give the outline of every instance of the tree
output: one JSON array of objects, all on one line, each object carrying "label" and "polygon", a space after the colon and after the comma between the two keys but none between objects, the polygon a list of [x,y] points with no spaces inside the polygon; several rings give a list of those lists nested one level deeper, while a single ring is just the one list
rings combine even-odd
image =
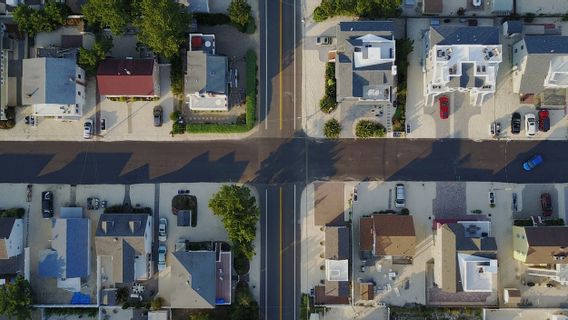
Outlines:
[{"label": "tree", "polygon": [[246,320],[259,319],[259,309],[258,304],[250,292],[248,286],[245,284],[238,284],[235,293],[235,298],[229,312],[230,318],[232,320]]},{"label": "tree", "polygon": [[131,22],[131,12],[132,10],[130,1],[126,0],[88,0],[81,8],[86,20],[93,24],[98,24],[102,27],[108,27],[114,35],[118,35],[122,34],[127,24]]},{"label": "tree", "polygon": [[42,9],[36,10],[24,5],[20,5],[15,9],[13,14],[14,20],[17,23],[20,30],[27,33],[32,37],[41,32],[51,32],[64,23],[70,11],[66,5],[58,3],[48,0]]},{"label": "tree", "polygon": [[324,135],[328,138],[334,139],[339,138],[342,129],[341,125],[337,119],[333,118],[332,118],[325,123],[324,128]]},{"label": "tree", "polygon": [[135,26],[139,28],[140,32],[138,36],[141,41],[150,47],[155,53],[160,54],[169,59],[178,54],[180,46],[185,42],[185,33],[190,22],[190,16],[186,7],[171,0],[137,0],[139,16],[134,22]]},{"label": "tree", "polygon": [[255,197],[251,195],[250,189],[244,186],[230,185],[225,185],[209,200],[209,206],[215,215],[220,216],[225,227],[228,233],[229,240],[233,243],[235,252],[244,254],[250,261],[254,255],[254,242],[256,235],[256,225],[260,216]]},{"label": "tree", "polygon": [[236,25],[240,30],[245,30],[249,22],[253,19],[251,11],[251,7],[246,0],[231,0],[229,5],[228,10],[229,17],[232,23]]},{"label": "tree", "polygon": [[367,120],[360,120],[356,126],[356,136],[360,138],[385,137],[386,131],[383,125],[375,121]]},{"label": "tree", "polygon": [[96,73],[98,65],[101,61],[105,59],[107,53],[112,47],[112,38],[100,38],[102,39],[97,39],[92,49],[79,48],[78,64],[83,68],[88,75],[93,75]]},{"label": "tree", "polygon": [[16,279],[14,283],[7,283],[0,287],[0,314],[10,317],[14,317],[19,320],[31,319],[32,301],[32,290],[30,284],[24,277],[20,275]]},{"label": "tree", "polygon": [[189,316],[189,320],[213,320],[213,317],[208,313],[200,312],[202,313],[193,314]]}]

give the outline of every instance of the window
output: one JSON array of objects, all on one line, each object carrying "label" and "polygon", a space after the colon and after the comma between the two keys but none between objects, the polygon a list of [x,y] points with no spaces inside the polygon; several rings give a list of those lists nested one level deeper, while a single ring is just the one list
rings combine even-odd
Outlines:
[{"label": "window", "polygon": [[524,50],[524,45],[521,45],[521,50]]},{"label": "window", "polygon": [[518,51],[518,49],[516,47],[514,50],[514,53],[517,53]]},{"label": "window", "polygon": [[81,96],[81,92],[79,91],[78,90],[78,95]]},{"label": "window", "polygon": [[78,79],[81,79],[81,74],[78,74]]}]

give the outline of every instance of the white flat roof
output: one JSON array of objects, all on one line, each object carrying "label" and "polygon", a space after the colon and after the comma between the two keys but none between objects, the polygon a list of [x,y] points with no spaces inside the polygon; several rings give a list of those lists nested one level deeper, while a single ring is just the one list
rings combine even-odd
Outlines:
[{"label": "white flat roof", "polygon": [[34,104],[33,106],[34,114],[37,116],[42,116],[65,117],[81,117],[82,113],[81,107],[77,105],[70,105],[48,104]]},{"label": "white flat roof", "polygon": [[189,94],[189,107],[191,110],[202,111],[228,111],[228,102],[226,94],[211,94]]},{"label": "white flat roof", "polygon": [[466,292],[492,292],[494,289],[494,279],[496,280],[498,270],[497,265],[497,260],[468,254],[458,253],[458,259],[463,290]]},{"label": "white flat roof", "polygon": [[348,270],[349,260],[334,260],[326,259],[326,280],[331,281],[348,281]]}]

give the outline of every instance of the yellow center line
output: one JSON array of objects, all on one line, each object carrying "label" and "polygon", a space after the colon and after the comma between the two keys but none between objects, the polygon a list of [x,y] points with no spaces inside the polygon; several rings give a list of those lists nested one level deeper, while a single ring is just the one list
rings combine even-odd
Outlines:
[{"label": "yellow center line", "polygon": [[283,98],[282,94],[283,90],[283,80],[282,78],[283,64],[282,60],[283,56],[283,26],[282,17],[283,5],[282,0],[280,0],[279,3],[279,42],[279,127],[282,131],[283,123],[282,117],[283,113]]},{"label": "yellow center line", "polygon": [[283,214],[282,199],[282,189],[280,186],[279,193],[280,198],[279,223],[279,246],[280,250],[279,255],[279,272],[280,270],[279,277],[279,289],[280,287],[279,294],[279,319],[282,320],[283,313],[282,312],[283,309],[282,298],[283,285],[282,258],[283,249],[282,244],[283,244],[282,237],[282,218]]}]

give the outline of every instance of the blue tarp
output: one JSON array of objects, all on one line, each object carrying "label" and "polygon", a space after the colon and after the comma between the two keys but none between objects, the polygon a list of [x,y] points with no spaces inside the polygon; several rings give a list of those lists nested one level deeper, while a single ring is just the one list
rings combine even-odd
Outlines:
[{"label": "blue tarp", "polygon": [[79,293],[81,292],[75,292],[72,297],[70,303],[73,304],[90,304],[91,302],[90,295]]}]

